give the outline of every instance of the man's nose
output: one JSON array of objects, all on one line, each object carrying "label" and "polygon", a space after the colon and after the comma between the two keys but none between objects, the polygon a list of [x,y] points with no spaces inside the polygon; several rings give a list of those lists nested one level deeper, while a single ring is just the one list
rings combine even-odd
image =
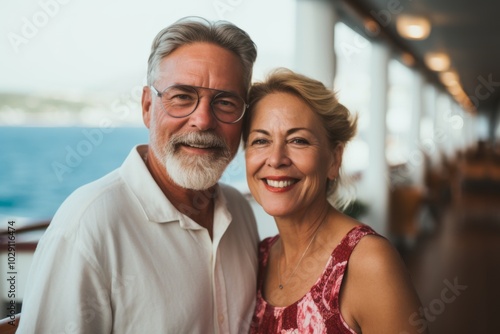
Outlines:
[{"label": "man's nose", "polygon": [[191,126],[196,127],[201,131],[213,129],[217,126],[217,120],[212,112],[211,101],[209,97],[201,97],[196,108],[193,113],[189,117],[189,122]]}]

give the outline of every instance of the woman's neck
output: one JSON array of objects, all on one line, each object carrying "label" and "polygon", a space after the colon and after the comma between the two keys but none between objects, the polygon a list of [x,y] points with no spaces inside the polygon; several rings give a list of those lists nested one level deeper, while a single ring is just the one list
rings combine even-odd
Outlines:
[{"label": "woman's neck", "polygon": [[282,251],[287,263],[293,262],[302,256],[303,253],[308,246],[312,247],[313,239],[316,234],[321,232],[322,225],[324,225],[333,209],[327,202],[320,208],[316,208],[313,210],[309,210],[300,215],[298,214],[288,217],[274,217],[280,234],[280,241],[277,246],[282,247]]}]

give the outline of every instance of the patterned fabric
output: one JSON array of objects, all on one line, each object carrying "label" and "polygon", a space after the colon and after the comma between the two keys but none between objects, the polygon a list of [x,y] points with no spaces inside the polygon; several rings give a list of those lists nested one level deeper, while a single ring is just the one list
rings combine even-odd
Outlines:
[{"label": "patterned fabric", "polygon": [[350,255],[357,244],[366,235],[376,235],[376,232],[366,225],[361,225],[353,228],[341,241],[333,251],[321,276],[308,293],[296,302],[286,307],[275,307],[267,303],[262,296],[262,290],[266,268],[271,247],[280,236],[264,239],[259,245],[259,270],[257,302],[249,333],[281,334],[296,333],[312,333],[316,334],[323,333],[350,334],[355,333],[345,322],[340,313],[339,302],[339,292]]}]

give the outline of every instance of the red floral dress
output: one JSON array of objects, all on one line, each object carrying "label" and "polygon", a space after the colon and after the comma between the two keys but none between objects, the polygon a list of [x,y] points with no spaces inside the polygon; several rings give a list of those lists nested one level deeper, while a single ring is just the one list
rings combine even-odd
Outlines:
[{"label": "red floral dress", "polygon": [[267,303],[262,296],[262,289],[264,281],[264,275],[271,246],[279,237],[266,238],[260,243],[259,252],[259,271],[257,301],[254,315],[251,324],[250,333],[280,334],[297,333],[327,333],[350,334],[355,333],[346,323],[340,314],[339,301],[339,292],[350,255],[363,236],[377,234],[371,228],[365,225],[361,225],[353,228],[341,241],[331,254],[323,273],[308,293],[295,303],[285,307],[275,307]]}]

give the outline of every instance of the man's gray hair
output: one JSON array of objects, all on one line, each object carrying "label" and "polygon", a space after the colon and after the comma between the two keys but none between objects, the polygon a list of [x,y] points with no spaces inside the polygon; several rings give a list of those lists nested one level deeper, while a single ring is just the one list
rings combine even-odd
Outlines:
[{"label": "man's gray hair", "polygon": [[148,70],[147,79],[148,85],[152,85],[157,78],[157,73],[162,59],[170,54],[178,48],[182,46],[198,42],[203,42],[212,43],[235,53],[239,58],[243,66],[245,93],[247,93],[251,84],[253,65],[257,56],[256,46],[247,33],[233,24],[226,21],[219,21],[211,22],[199,17],[186,17],[165,28],[158,33],[152,44],[151,53],[148,62]]}]

